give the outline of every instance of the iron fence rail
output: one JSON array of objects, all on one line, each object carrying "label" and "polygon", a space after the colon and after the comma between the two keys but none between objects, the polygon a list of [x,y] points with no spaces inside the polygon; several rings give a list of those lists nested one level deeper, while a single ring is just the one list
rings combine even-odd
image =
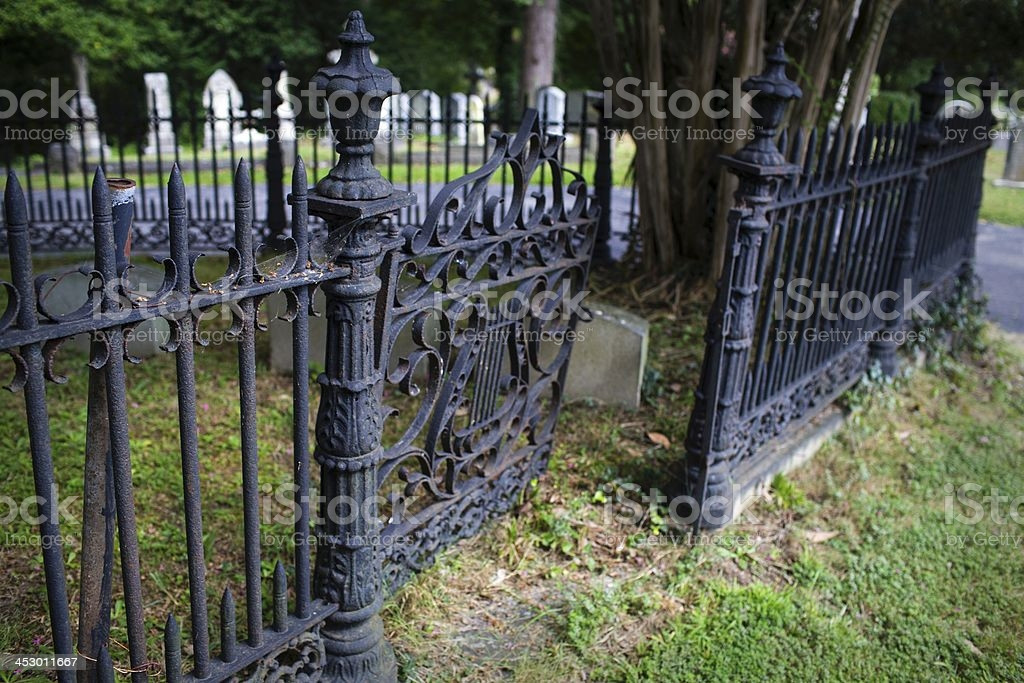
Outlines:
[{"label": "iron fence rail", "polygon": [[[970,270],[988,136],[951,134],[973,128],[987,132],[992,125],[991,107],[945,119],[938,118],[946,85],[940,68],[919,88],[922,98],[920,122],[873,125],[775,138],[789,100],[801,96],[798,87],[785,76],[787,61],[780,45],[770,57],[766,72],[746,82],[743,88],[760,90],[754,101],[762,118],[752,142],[724,162],[741,181],[729,218],[729,247],[715,302],[708,316],[705,357],[687,436],[687,488],[699,504],[698,527],[715,528],[728,523],[758,480],[782,462],[774,447],[787,435],[815,417],[877,361],[889,375],[897,370],[897,336],[905,327],[906,291],[941,290],[944,283],[965,277]],[[835,295],[815,300],[809,295],[827,289]]]}]

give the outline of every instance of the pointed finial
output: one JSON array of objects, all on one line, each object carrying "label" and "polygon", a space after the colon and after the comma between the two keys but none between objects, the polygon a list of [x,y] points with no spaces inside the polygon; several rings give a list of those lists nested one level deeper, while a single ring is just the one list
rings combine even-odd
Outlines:
[{"label": "pointed finial", "polygon": [[92,206],[94,218],[101,219],[111,216],[111,204],[109,187],[104,173],[102,167],[97,166],[95,170],[92,186]]},{"label": "pointed finial", "polygon": [[16,172],[11,170],[8,175],[4,196],[4,204],[8,234],[18,231],[23,232],[27,230],[27,210],[25,196]]},{"label": "pointed finial", "polygon": [[178,163],[174,161],[168,182],[170,204],[172,208],[185,208],[185,195],[183,178]]},{"label": "pointed finial", "polygon": [[360,10],[354,10],[349,13],[347,23],[344,31],[338,35],[338,41],[343,47],[347,44],[358,45],[367,45],[371,44],[375,41],[375,37],[367,31],[363,15]]}]

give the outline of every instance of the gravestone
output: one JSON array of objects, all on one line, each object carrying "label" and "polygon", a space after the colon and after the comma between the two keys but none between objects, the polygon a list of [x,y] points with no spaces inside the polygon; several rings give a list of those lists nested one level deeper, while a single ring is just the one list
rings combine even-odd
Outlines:
[{"label": "gravestone", "polygon": [[545,86],[537,89],[537,103],[539,115],[545,131],[548,135],[562,135],[564,131],[564,123],[566,111],[566,92],[556,86]]},{"label": "gravestone", "polygon": [[[579,137],[581,132],[586,135],[586,149],[591,150],[597,149],[598,139],[598,122],[601,114],[592,105],[593,100],[589,98],[587,91],[574,91],[567,94],[565,119],[566,127],[567,147],[577,147],[582,143]],[[585,121],[586,129],[582,128]]]},{"label": "gravestone", "polygon": [[401,92],[383,100],[381,112],[381,123],[379,140],[386,143],[389,138],[403,139],[409,130],[410,99],[407,93]]},{"label": "gravestone", "polygon": [[1009,142],[1003,176],[1003,180],[1013,183],[1024,183],[1024,127],[1009,130],[1010,132]]},{"label": "gravestone", "polygon": [[[636,410],[640,404],[642,383],[646,365],[649,337],[649,325],[646,320],[627,311],[598,302],[588,301],[587,305],[593,317],[590,322],[579,321],[568,371],[565,393],[567,400],[584,399]],[[283,297],[276,295],[266,303],[270,324],[270,364],[273,371],[292,373],[292,330],[290,324],[279,319],[276,315],[285,311]],[[326,324],[323,316],[309,318],[309,358],[323,359],[326,340]],[[415,349],[407,330],[395,340],[392,360]],[[553,341],[544,341],[540,348],[541,363],[550,363],[559,351]],[[436,322],[431,318],[425,325],[423,332],[425,338],[433,338]],[[324,302],[322,291],[316,290],[314,307],[323,311]]]},{"label": "gravestone", "polygon": [[485,106],[483,98],[475,94],[470,94],[468,97],[467,109],[470,122],[468,140],[469,145],[474,146],[483,146],[486,139],[486,132],[484,123],[485,111]]},{"label": "gravestone", "polygon": [[448,104],[449,108],[449,136],[454,145],[465,146],[467,142],[467,129],[468,103],[466,94],[462,93],[454,93],[449,96]]},{"label": "gravestone", "polygon": [[295,120],[296,114],[291,102],[288,87],[288,72],[283,69],[275,86],[277,94],[281,99],[281,104],[277,105],[276,112],[278,119],[278,137],[283,158],[283,164],[287,168],[293,165],[294,161],[295,144],[297,133]]},{"label": "gravestone", "polygon": [[156,154],[159,149],[161,154],[175,155],[176,149],[175,136],[170,119],[172,112],[169,82],[167,74],[162,72],[144,73],[148,113],[150,121],[146,147],[144,151],[145,155]]},{"label": "gravestone", "polygon": [[203,149],[211,149],[215,144],[218,149],[228,148],[232,138],[241,131],[241,124],[237,119],[245,115],[240,108],[242,101],[242,94],[233,78],[223,69],[216,69],[207,80],[203,92],[203,106],[213,121],[207,121],[204,127]]},{"label": "gravestone", "polygon": [[439,95],[429,90],[417,91],[410,99],[410,105],[413,121],[413,134],[424,135],[428,132],[428,122],[430,136],[434,138],[440,138],[443,133],[441,121],[441,101]]},{"label": "gravestone", "polygon": [[76,52],[72,57],[77,92],[70,102],[70,107],[73,111],[71,118],[72,123],[69,129],[70,137],[61,142],[52,143],[48,148],[48,163],[61,168],[66,158],[69,168],[81,164],[83,151],[87,160],[98,163],[102,159],[110,159],[110,149],[106,145],[98,126],[98,113],[94,100],[90,97],[87,57]]}]

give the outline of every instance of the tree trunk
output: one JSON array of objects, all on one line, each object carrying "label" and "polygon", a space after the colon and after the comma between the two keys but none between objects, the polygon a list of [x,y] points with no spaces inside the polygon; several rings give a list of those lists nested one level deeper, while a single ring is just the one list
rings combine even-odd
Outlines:
[{"label": "tree trunk", "polygon": [[[767,0],[743,0],[742,21],[737,39],[737,50],[733,76],[741,81],[761,71],[763,64],[763,38],[765,34],[767,22]],[[720,275],[725,253],[728,228],[727,218],[738,183],[736,178],[722,166],[719,170],[718,190],[714,220],[712,261],[710,275],[712,279],[717,279]],[[737,119],[730,118],[734,130],[747,130],[751,124],[750,117],[744,113]],[[722,154],[731,154],[738,151],[746,142],[735,138],[723,145]]]},{"label": "tree trunk", "polygon": [[539,87],[553,84],[556,49],[556,33],[558,9],[558,0],[532,0],[525,10],[523,37],[523,62],[520,81],[520,92],[530,106],[535,104],[536,92]]},{"label": "tree trunk", "polygon": [[865,0],[858,18],[858,26],[851,44],[856,49],[854,62],[849,65],[851,74],[841,121],[842,126],[854,126],[859,124],[861,116],[870,96],[871,81],[876,69],[884,40],[892,17],[901,0]]},{"label": "tree trunk", "polygon": [[[677,231],[680,236],[681,256],[686,259],[697,260],[709,265],[708,257],[712,250],[711,235],[713,230],[711,211],[713,207],[712,179],[717,156],[721,150],[721,142],[713,137],[719,126],[702,105],[693,117],[682,123],[686,140],[673,144],[670,159],[674,176],[682,178],[682,183],[674,182],[670,185],[673,207],[681,207],[675,213]],[[691,7],[689,26],[688,53],[681,79],[670,79],[671,83],[680,82],[701,97],[716,87],[716,69],[720,46],[722,0],[701,0]],[[711,106],[724,106],[719,100]]]},{"label": "tree trunk", "polygon": [[794,104],[791,117],[794,127],[799,126],[806,129],[816,127],[822,114],[821,109],[828,86],[834,58],[856,3],[839,0],[823,0],[816,28],[801,65],[803,73],[799,80],[804,95]]}]

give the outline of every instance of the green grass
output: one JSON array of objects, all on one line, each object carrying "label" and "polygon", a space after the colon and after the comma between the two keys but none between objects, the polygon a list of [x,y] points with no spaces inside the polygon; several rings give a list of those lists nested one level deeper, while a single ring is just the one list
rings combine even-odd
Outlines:
[{"label": "green grass", "polygon": [[979,213],[979,219],[1007,225],[1024,226],[1024,189],[1019,188],[999,187],[992,184],[992,180],[1002,177],[1006,158],[1006,152],[990,149],[986,157],[984,172],[985,181],[983,189],[983,198]]},{"label": "green grass", "polygon": [[[655,321],[651,350],[661,392],[636,414],[576,404],[567,408],[551,468],[518,515],[500,520],[488,532],[459,545],[405,588],[385,607],[385,620],[408,681],[598,680],[603,681],[807,680],[989,680],[1024,678],[1024,557],[1014,539],[1024,538],[1024,528],[987,519],[975,525],[945,522],[945,485],[975,482],[987,493],[1024,494],[1024,356],[996,338],[982,357],[949,362],[892,385],[856,390],[851,402],[855,415],[809,466],[774,481],[771,495],[756,502],[740,522],[691,546],[675,537],[662,503],[638,521],[609,517],[605,505],[623,482],[664,483],[679,457],[691,387],[695,322],[685,306],[676,312],[647,311]],[[673,443],[667,453],[645,437],[648,431],[662,431]],[[991,546],[983,541],[999,534],[1009,534],[1010,540]]]}]

